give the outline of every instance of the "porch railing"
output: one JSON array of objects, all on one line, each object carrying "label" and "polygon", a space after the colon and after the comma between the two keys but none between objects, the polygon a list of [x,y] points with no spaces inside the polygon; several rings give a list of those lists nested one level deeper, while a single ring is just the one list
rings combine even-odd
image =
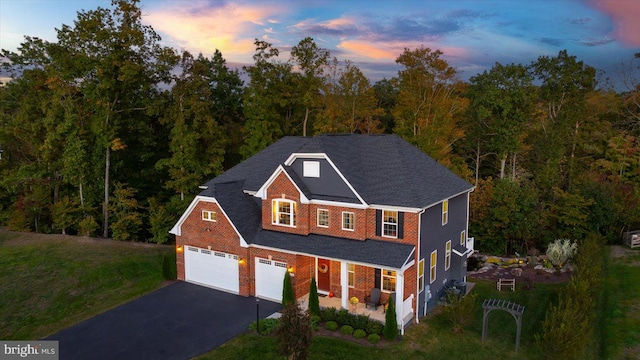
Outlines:
[{"label": "porch railing", "polygon": [[403,308],[403,318],[407,316],[408,315],[412,315],[413,313],[413,304],[414,294],[411,294],[405,301],[404,299]]},{"label": "porch railing", "polygon": [[466,247],[472,254],[474,250],[474,242],[475,238],[473,237],[469,237],[471,238],[467,238],[466,243]]}]

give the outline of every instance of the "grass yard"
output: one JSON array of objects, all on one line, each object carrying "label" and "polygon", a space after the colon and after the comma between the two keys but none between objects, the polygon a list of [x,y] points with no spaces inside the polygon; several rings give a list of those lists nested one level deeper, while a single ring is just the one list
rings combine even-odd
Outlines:
[{"label": "grass yard", "polygon": [[0,229],[0,340],[32,340],[44,337],[117,306],[163,285],[162,261],[164,254],[173,254],[173,247],[70,236],[11,232]]},{"label": "grass yard", "polygon": [[615,246],[610,248],[610,255],[608,259],[606,276],[603,306],[603,328],[600,333],[602,354],[601,358],[612,359],[640,359],[640,284],[640,249],[631,250],[625,247]]},{"label": "grass yard", "polygon": [[[310,352],[310,359],[376,358],[409,359],[423,358],[436,359],[539,359],[540,355],[535,345],[534,335],[538,333],[549,303],[557,297],[557,291],[564,285],[538,284],[531,290],[506,291],[498,292],[493,282],[477,281],[473,291],[478,293],[478,304],[476,321],[466,329],[462,336],[453,334],[447,321],[440,312],[431,313],[418,324],[408,328],[402,341],[387,347],[367,347],[338,339],[315,336]],[[251,333],[245,333],[199,359],[236,359],[251,360],[280,359],[272,337],[257,336]],[[481,302],[486,298],[495,298],[508,299],[526,306],[523,319],[520,349],[518,353],[514,353],[516,332],[515,320],[508,312],[495,310],[489,315],[488,337],[485,343],[481,343],[482,313]]]}]

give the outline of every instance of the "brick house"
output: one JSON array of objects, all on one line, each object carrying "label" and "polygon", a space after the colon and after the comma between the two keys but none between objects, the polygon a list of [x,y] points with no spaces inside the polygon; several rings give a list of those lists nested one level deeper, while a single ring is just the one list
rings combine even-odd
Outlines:
[{"label": "brick house", "polygon": [[343,308],[348,308],[348,299],[354,296],[361,300],[375,288],[381,289],[383,303],[391,294],[395,295],[398,324],[405,324],[416,321],[434,307],[447,282],[466,279],[466,256],[473,250],[468,237],[469,194],[474,187],[396,135],[362,135],[352,134],[309,137],[286,137],[205,184],[171,231],[176,237],[178,279],[187,281],[245,296],[252,296],[280,302],[284,272],[290,271],[297,298],[307,295],[311,279],[316,278],[319,293],[338,297]]}]

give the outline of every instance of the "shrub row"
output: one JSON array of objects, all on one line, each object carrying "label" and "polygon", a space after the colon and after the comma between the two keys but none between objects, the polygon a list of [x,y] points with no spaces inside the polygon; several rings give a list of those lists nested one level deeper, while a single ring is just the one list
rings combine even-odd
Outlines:
[{"label": "shrub row", "polygon": [[325,324],[325,329],[331,331],[335,331],[339,328],[341,333],[345,335],[351,335],[357,339],[361,339],[367,337],[367,339],[370,343],[375,344],[379,343],[380,339],[380,335],[378,334],[372,333],[368,335],[366,331],[362,329],[355,329],[349,325],[342,325],[340,328],[337,322],[333,321],[327,321]]},{"label": "shrub row", "polygon": [[320,316],[323,322],[335,322],[340,326],[348,325],[354,329],[359,329],[369,334],[375,334],[380,335],[382,332],[383,324],[376,320],[370,319],[369,316],[363,315],[358,315],[350,313],[345,309],[336,310],[338,309],[332,307],[328,308],[320,309]]}]

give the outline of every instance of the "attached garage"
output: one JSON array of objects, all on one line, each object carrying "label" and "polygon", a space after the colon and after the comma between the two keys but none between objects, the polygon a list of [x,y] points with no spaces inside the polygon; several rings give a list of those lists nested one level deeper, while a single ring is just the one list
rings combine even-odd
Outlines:
[{"label": "attached garage", "polygon": [[260,258],[256,258],[255,275],[255,280],[256,296],[262,298],[278,302],[282,302],[282,293],[284,276],[287,270],[287,263]]},{"label": "attached garage", "polygon": [[189,246],[185,246],[185,280],[191,282],[215,288],[236,294],[239,294],[239,268],[237,255],[229,254],[221,252]]}]

